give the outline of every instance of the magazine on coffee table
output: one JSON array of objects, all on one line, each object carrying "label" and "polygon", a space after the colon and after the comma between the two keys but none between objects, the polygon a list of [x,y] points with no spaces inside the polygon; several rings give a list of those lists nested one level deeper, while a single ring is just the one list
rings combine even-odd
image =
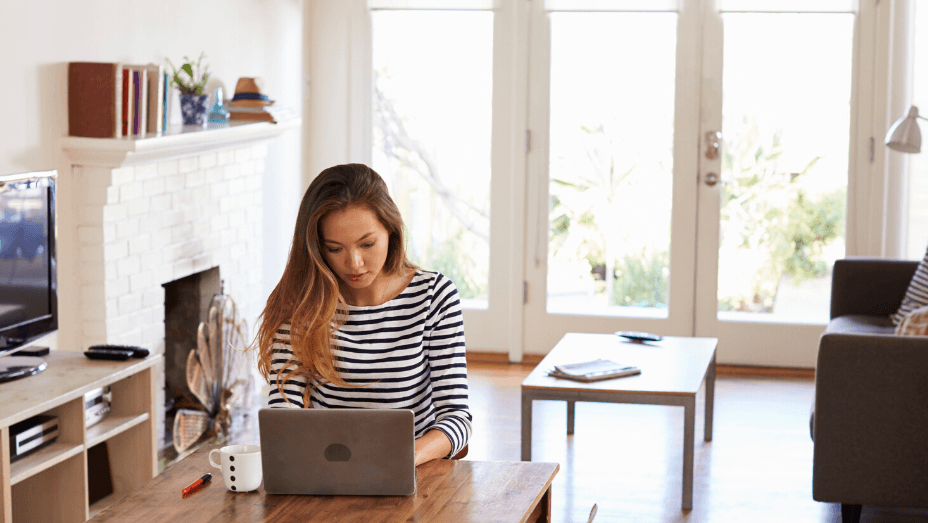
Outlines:
[{"label": "magazine on coffee table", "polygon": [[560,378],[570,379],[583,382],[590,382],[621,377],[640,374],[641,370],[637,367],[620,364],[611,360],[603,359],[568,364],[556,365],[546,373],[550,376]]}]

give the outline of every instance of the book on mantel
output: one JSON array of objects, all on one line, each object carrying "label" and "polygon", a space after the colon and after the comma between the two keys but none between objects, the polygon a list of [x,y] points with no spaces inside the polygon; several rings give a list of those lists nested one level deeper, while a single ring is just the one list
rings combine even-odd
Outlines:
[{"label": "book on mantel", "polygon": [[116,138],[123,136],[122,123],[123,65],[117,63],[71,62],[68,67],[68,123],[70,136],[78,136],[104,138]]},{"label": "book on mantel", "polygon": [[149,133],[160,134],[164,129],[164,117],[169,86],[161,66],[153,64],[141,65],[101,62],[69,62],[68,67],[68,135],[74,136],[101,138],[142,137]]},{"label": "book on mantel", "polygon": [[640,374],[641,370],[635,366],[624,365],[607,359],[598,359],[589,361],[567,364],[557,365],[553,368],[547,371],[548,375],[553,377],[569,379],[584,382],[589,382],[615,378]]}]

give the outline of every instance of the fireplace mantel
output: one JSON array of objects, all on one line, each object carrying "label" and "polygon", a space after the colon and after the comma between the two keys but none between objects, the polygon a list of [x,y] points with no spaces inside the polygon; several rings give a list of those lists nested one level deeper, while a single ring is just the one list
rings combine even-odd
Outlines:
[{"label": "fireplace mantel", "polygon": [[299,118],[280,123],[254,122],[202,127],[175,126],[162,135],[136,139],[65,137],[60,143],[69,164],[68,172],[59,183],[59,211],[66,219],[61,220],[59,278],[64,278],[71,292],[63,292],[61,326],[68,350],[83,350],[87,345],[102,343],[140,345],[161,354],[164,346],[163,284],[218,265],[232,295],[243,300],[241,309],[250,320],[260,312],[262,241],[262,182],[269,142],[286,131],[300,128]]},{"label": "fireplace mantel", "polygon": [[110,138],[63,137],[60,145],[68,156],[71,164],[114,168],[118,168],[174,158],[201,154],[216,150],[273,138],[288,130],[297,128],[302,124],[299,118],[276,123],[262,122],[239,122],[233,121],[228,124],[210,124],[206,127],[176,125],[171,127],[168,132],[161,135],[135,139],[121,138]]}]

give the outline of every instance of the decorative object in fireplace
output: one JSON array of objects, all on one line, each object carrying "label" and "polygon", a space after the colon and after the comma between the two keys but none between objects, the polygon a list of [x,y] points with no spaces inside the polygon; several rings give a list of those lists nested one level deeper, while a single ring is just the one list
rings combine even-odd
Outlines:
[{"label": "decorative object in fireplace", "polygon": [[243,413],[248,409],[254,379],[248,363],[249,359],[245,352],[247,348],[247,322],[239,317],[235,302],[228,295],[218,294],[213,297],[207,322],[200,322],[198,329],[197,348],[189,352],[186,369],[186,376],[190,394],[185,395],[177,404],[178,408],[173,427],[173,443],[179,453],[191,447],[203,436],[222,436],[228,433],[233,417]]}]

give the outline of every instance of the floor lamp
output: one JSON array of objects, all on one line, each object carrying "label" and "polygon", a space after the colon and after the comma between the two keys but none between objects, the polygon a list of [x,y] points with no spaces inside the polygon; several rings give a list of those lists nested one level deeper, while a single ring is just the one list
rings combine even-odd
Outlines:
[{"label": "floor lamp", "polygon": [[919,116],[917,106],[911,106],[907,115],[901,118],[895,122],[886,134],[885,143],[890,148],[901,152],[910,153],[919,153],[921,145],[921,134],[917,123],[917,119],[921,119],[928,120],[928,118]]},{"label": "floor lamp", "polygon": [[[894,123],[887,133],[885,140],[885,144],[892,149],[906,153],[919,153],[921,146],[921,136],[917,121],[919,119],[928,120],[928,118],[919,116],[917,106],[911,106],[907,115],[901,118]],[[926,253],[926,260],[928,260],[928,253]]]}]

